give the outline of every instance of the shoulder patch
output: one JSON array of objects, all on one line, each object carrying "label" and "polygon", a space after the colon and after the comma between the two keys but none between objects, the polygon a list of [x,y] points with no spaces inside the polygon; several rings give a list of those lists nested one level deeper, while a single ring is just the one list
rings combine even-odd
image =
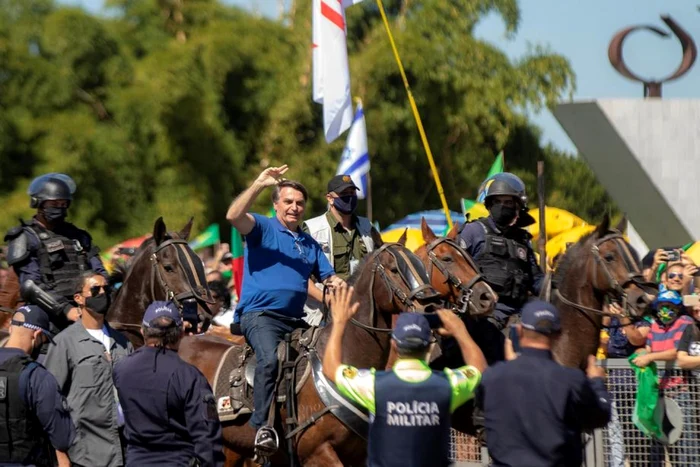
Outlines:
[{"label": "shoulder patch", "polygon": [[19,225],[12,228],[8,230],[4,238],[5,242],[12,239],[16,237],[20,234],[21,234],[23,230],[23,226]]},{"label": "shoulder patch", "polygon": [[358,374],[358,370],[356,368],[352,367],[346,367],[342,372],[343,377],[348,378],[346,379],[351,379],[355,378]]}]

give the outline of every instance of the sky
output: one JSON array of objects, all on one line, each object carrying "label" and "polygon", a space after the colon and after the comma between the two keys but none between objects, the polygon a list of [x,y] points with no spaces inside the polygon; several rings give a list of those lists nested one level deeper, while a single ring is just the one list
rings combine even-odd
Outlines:
[{"label": "sky", "polygon": [[[521,22],[515,38],[506,39],[504,23],[496,14],[491,14],[477,27],[476,34],[479,38],[493,43],[515,60],[525,55],[531,46],[543,46],[568,58],[576,76],[577,87],[573,97],[574,101],[602,98],[639,98],[643,96],[642,84],[623,77],[614,70],[608,61],[607,50],[612,36],[625,27],[636,25],[652,25],[671,32],[659,16],[668,14],[700,44],[700,1],[674,0],[520,0]],[[676,37],[662,38],[650,32],[641,31],[628,36],[623,50],[625,61],[633,72],[644,77],[659,78],[672,74],[680,63],[682,51]],[[531,116],[535,123],[543,129],[543,140],[572,153],[576,152],[574,145],[549,111],[545,110],[539,114]],[[700,65],[696,64],[684,77],[663,86],[663,98],[700,98]],[[279,11],[280,0],[225,0],[223,2],[249,8],[256,8],[260,13],[275,16]],[[58,0],[62,3],[78,5],[95,12],[100,12],[102,0]]]}]

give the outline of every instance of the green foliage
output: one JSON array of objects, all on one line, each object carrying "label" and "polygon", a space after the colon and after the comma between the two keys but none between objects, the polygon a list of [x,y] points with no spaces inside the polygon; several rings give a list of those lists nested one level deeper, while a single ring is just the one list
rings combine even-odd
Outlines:
[{"label": "green foliage", "polygon": [[[79,187],[70,213],[73,221],[89,230],[101,247],[151,231],[155,219],[162,214],[170,228],[176,231],[193,215],[196,230],[223,219],[229,202],[266,166],[289,163],[291,176],[306,184],[311,194],[308,214],[317,214],[325,207],[325,184],[335,171],[344,142],[324,143],[320,107],[311,101],[311,2],[296,0],[283,22],[262,18],[212,0],[108,0],[110,14],[102,17],[42,0],[4,0],[0,9],[0,173],[0,201],[5,209],[0,230],[16,224],[18,216],[31,217],[25,190],[31,178],[47,171],[63,171],[74,177]],[[538,47],[514,61],[493,46],[473,37],[474,28],[487,13],[500,14],[509,36],[516,34],[520,16],[517,0],[399,0],[385,2],[450,205],[456,208],[459,198],[473,196],[498,151],[505,147],[506,167],[524,177],[535,201],[534,165],[539,158],[547,161],[548,204],[571,210],[589,220],[597,220],[612,204],[583,162],[551,148],[542,148],[537,131],[530,126],[524,112],[551,106],[574,89],[575,80],[567,59]],[[349,47],[353,95],[364,99],[369,132],[375,217],[383,226],[412,211],[439,207],[436,190],[376,4],[366,2],[348,10]],[[254,209],[267,212],[269,197],[263,196]]]}]

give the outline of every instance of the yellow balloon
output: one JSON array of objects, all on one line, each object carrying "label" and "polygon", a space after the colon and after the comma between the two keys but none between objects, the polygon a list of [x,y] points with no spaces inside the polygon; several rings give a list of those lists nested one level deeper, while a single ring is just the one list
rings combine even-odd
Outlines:
[{"label": "yellow balloon", "polygon": [[[406,248],[413,252],[425,243],[421,231],[417,229],[408,229],[407,233]],[[404,228],[399,228],[381,233],[382,240],[386,242],[397,242],[406,229]]]},{"label": "yellow balloon", "polygon": [[[552,238],[562,233],[579,226],[586,225],[585,221],[579,217],[565,210],[558,208],[545,206],[545,216],[546,234],[548,239]],[[533,242],[539,238],[539,208],[533,208],[528,213],[537,221],[532,225],[527,227],[527,229],[533,237]]]}]

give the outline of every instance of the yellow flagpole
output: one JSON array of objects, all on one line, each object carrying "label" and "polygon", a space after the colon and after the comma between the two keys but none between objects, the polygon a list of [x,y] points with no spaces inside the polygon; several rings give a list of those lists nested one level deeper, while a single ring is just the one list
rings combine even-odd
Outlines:
[{"label": "yellow flagpole", "polygon": [[389,39],[408,97],[410,104],[421,138],[436,184],[448,225],[451,230],[453,223],[440,179],[421,119],[406,76],[404,68],[395,43],[383,5],[382,0],[377,0],[377,2]]}]

